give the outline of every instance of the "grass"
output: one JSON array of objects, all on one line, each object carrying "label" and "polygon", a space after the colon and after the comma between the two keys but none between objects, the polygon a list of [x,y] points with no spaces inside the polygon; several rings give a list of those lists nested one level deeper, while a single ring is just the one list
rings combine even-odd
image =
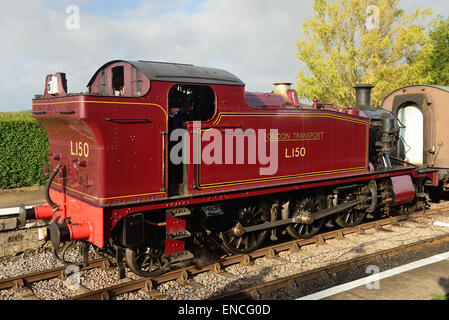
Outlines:
[{"label": "grass", "polygon": [[441,293],[437,294],[433,294],[432,296],[432,300],[448,300],[448,298],[445,294]]}]

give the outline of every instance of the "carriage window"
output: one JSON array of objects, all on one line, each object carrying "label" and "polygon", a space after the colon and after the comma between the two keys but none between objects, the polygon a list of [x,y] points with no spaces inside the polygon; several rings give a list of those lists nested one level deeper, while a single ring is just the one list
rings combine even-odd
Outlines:
[{"label": "carriage window", "polygon": [[123,66],[120,66],[112,68],[112,81],[113,91],[114,95],[118,95],[123,96],[124,94],[124,68]]},{"label": "carriage window", "polygon": [[139,70],[135,69],[136,75],[136,94],[140,96],[141,94],[141,75]]},{"label": "carriage window", "polygon": [[98,94],[107,96],[136,97],[142,97],[148,93],[151,85],[150,80],[145,73],[133,65],[123,63],[117,64],[111,66],[107,66],[98,71],[88,84],[89,89],[89,93]]},{"label": "carriage window", "polygon": [[398,113],[399,119],[405,127],[400,129],[400,154],[405,160],[417,165],[422,165],[424,160],[423,151],[424,132],[423,129],[423,114],[416,104],[409,104],[400,108]]},{"label": "carriage window", "polygon": [[105,94],[106,90],[106,85],[105,72],[103,71],[101,75],[101,83],[100,81],[101,93],[104,94]]},{"label": "carriage window", "polygon": [[169,112],[170,116],[176,118],[183,123],[187,121],[206,121],[211,119],[215,113],[215,96],[213,91],[209,86],[189,85],[176,85],[171,88],[168,96],[169,104]]}]

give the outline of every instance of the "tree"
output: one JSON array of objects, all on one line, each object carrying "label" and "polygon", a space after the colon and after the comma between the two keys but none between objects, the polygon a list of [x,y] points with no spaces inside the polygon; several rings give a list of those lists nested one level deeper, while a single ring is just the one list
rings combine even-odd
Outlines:
[{"label": "tree", "polygon": [[449,18],[445,20],[440,16],[435,22],[431,29],[429,33],[430,38],[434,49],[430,54],[428,58],[428,72],[431,78],[430,84],[438,85],[447,86],[449,85]]},{"label": "tree", "polygon": [[303,23],[303,31],[305,38],[298,40],[298,59],[305,63],[307,69],[299,71],[297,86],[299,96],[311,100],[316,97],[322,102],[343,106],[355,106],[355,97],[354,84],[369,83],[375,86],[372,95],[372,105],[378,105],[386,95],[395,89],[409,84],[426,83],[430,80],[429,75],[422,72],[425,67],[427,57],[432,50],[432,45],[423,25],[432,15],[432,9],[416,9],[408,15],[398,8],[399,0],[313,0],[314,16]]}]

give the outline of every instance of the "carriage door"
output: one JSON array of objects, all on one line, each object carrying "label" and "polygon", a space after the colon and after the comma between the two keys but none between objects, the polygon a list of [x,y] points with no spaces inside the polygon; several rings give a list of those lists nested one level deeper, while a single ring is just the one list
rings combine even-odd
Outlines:
[{"label": "carriage door", "polygon": [[404,160],[417,165],[423,165],[423,141],[424,137],[423,130],[423,114],[416,104],[409,104],[399,109],[398,113],[399,119],[405,127],[400,129],[401,149],[401,155],[404,156]]}]

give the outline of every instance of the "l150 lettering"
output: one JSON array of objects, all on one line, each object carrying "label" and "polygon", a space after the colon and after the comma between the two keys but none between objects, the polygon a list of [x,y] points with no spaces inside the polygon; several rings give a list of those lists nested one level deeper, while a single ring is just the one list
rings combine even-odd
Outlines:
[{"label": "l150 lettering", "polygon": [[89,147],[88,143],[84,143],[80,141],[78,142],[74,142],[70,141],[71,153],[72,156],[88,157],[89,155]]},{"label": "l150 lettering", "polygon": [[306,148],[304,147],[299,147],[295,148],[285,148],[285,158],[301,158],[305,157],[306,153]]}]

